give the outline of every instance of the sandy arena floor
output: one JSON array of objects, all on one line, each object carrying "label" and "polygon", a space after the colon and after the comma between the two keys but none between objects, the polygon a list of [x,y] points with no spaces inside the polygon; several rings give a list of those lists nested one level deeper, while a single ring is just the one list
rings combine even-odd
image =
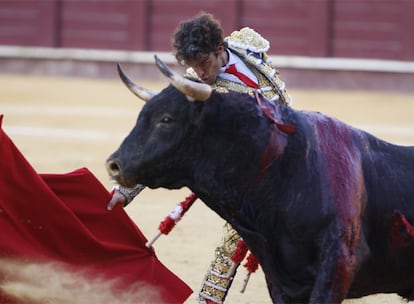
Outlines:
[{"label": "sandy arena floor", "polygon": [[[79,167],[88,167],[107,187],[111,188],[104,166],[105,160],[118,146],[123,138],[134,124],[138,113],[143,104],[127,91],[120,81],[4,75],[0,75],[0,114],[4,113],[3,127],[38,172],[47,173],[64,173]],[[370,132],[385,140],[404,145],[414,145],[414,96],[386,93],[334,91],[330,92],[290,90],[294,100],[293,108],[320,111],[334,116]],[[223,220],[198,201],[176,227],[169,236],[162,236],[154,245],[159,259],[193,288],[196,293],[212,257],[215,246],[220,241]],[[159,222],[169,213],[171,209],[189,193],[188,189],[173,191],[146,189],[126,210],[149,239],[156,233]],[[240,269],[228,297],[227,303],[271,303],[261,270],[252,275],[245,294],[240,294],[239,290],[245,274],[245,269]],[[357,300],[347,301],[345,303],[402,303],[398,297],[391,295],[383,296],[376,295]],[[161,89],[166,83],[140,83],[148,88]],[[186,303],[194,303],[194,293]]]}]

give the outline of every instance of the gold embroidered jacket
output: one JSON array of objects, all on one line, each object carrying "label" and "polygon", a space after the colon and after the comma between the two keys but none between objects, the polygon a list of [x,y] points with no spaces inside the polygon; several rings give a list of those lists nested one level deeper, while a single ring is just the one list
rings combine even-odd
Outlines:
[{"label": "gold embroidered jacket", "polygon": [[[225,38],[228,46],[228,50],[238,56],[257,77],[261,93],[268,98],[289,105],[292,100],[286,89],[285,83],[281,80],[278,70],[272,65],[266,52],[269,48],[269,42],[252,29],[246,27],[238,31],[233,32],[231,35]],[[223,92],[230,90],[248,93],[252,95],[255,89],[242,84],[218,77],[215,83],[212,85],[213,89]],[[191,69],[187,69],[187,76],[198,78],[197,74]]]}]

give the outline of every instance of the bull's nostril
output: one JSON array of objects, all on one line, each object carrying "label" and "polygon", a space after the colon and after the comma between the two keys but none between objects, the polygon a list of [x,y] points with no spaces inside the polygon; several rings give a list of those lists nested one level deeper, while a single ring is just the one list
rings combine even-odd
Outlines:
[{"label": "bull's nostril", "polygon": [[119,176],[121,170],[119,165],[116,161],[110,160],[112,161],[108,161],[106,165],[108,173],[111,175],[109,176],[115,177]]}]

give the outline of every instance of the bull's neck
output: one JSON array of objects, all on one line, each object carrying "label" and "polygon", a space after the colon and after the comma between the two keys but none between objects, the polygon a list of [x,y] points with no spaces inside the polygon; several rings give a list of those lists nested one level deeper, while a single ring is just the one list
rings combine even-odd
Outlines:
[{"label": "bull's neck", "polygon": [[[280,130],[277,125],[270,121],[266,116],[262,116],[261,129],[256,130],[252,130],[249,141],[240,142],[235,138],[231,141],[224,141],[216,145],[223,149],[220,159],[215,160],[211,162],[208,160],[213,153],[208,151],[209,147],[205,147],[206,151],[202,158],[206,162],[199,162],[201,165],[195,169],[193,183],[190,187],[193,191],[209,204],[210,207],[218,212],[229,212],[228,207],[233,206],[235,210],[240,210],[240,205],[244,202],[251,202],[257,200],[262,200],[263,192],[269,193],[264,184],[269,183],[269,176],[272,176],[271,171],[276,163],[280,161],[285,151],[288,141],[290,135]],[[276,115],[277,120],[282,122],[282,115],[281,111],[277,110]]]}]

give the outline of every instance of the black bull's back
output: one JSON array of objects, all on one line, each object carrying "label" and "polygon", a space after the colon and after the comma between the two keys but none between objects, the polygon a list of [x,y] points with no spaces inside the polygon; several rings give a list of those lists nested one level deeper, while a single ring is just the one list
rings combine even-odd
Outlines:
[{"label": "black bull's back", "polygon": [[183,95],[170,87],[147,103],[142,111],[134,129],[108,161],[109,173],[120,182],[130,186],[138,182],[153,187],[177,188],[187,186],[240,233],[263,268],[273,301],[328,303],[338,302],[347,297],[357,297],[380,292],[396,292],[408,298],[414,298],[414,233],[410,234],[410,223],[414,223],[414,148],[392,145],[319,113],[301,112],[279,105],[274,107],[272,112],[278,123],[296,125],[295,133],[289,135],[270,121],[256,104],[254,99],[239,93],[221,94],[216,92],[204,103],[189,103]]}]

